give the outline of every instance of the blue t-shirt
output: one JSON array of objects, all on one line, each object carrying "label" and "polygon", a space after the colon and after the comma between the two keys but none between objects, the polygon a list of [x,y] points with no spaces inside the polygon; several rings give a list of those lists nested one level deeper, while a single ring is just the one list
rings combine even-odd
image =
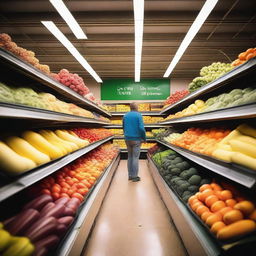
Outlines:
[{"label": "blue t-shirt", "polygon": [[127,113],[126,113],[123,118],[123,125],[124,135],[126,140],[146,140],[146,137],[144,125],[143,121],[142,116],[139,112],[135,111],[131,111]]}]

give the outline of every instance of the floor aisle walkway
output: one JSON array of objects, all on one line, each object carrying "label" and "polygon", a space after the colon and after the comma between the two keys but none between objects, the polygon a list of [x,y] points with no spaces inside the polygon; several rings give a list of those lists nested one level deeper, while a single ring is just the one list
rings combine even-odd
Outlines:
[{"label": "floor aisle walkway", "polygon": [[85,251],[83,256],[183,256],[187,255],[182,243],[174,228],[169,215],[153,181],[148,169],[146,160],[140,160],[140,175],[142,179],[140,182],[132,182],[127,180],[127,160],[121,160],[120,163],[104,201]]}]

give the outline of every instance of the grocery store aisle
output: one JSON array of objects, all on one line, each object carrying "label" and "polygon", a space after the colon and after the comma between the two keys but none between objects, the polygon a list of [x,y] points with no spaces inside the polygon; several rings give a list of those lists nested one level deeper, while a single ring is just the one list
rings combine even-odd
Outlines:
[{"label": "grocery store aisle", "polygon": [[140,175],[142,179],[140,182],[134,182],[128,181],[127,174],[126,160],[122,160],[120,163],[104,201],[93,230],[83,255],[86,256],[183,256],[187,255],[182,243],[170,219],[170,217],[164,204],[161,199],[157,189],[149,172],[146,160],[140,160]]}]

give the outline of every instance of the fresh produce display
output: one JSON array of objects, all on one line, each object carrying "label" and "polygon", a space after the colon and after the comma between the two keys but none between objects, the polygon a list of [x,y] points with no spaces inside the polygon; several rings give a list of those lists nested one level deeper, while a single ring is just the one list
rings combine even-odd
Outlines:
[{"label": "fresh produce display", "polygon": [[213,151],[212,156],[223,161],[235,163],[249,168],[256,171],[256,128],[249,126],[245,124],[240,125],[227,136],[218,143],[215,150]]},{"label": "fresh produce display", "polygon": [[173,143],[173,141],[174,141],[182,136],[182,134],[180,133],[172,133],[163,139],[165,140],[165,141],[169,143]]},{"label": "fresh produce display", "polygon": [[[113,142],[113,144],[117,146],[122,149],[126,149],[127,147],[125,141],[126,140],[120,139],[114,139]],[[141,142],[141,149],[148,149],[156,145],[156,143],[143,142],[142,144]]]},{"label": "fresh produce display", "polygon": [[116,112],[126,112],[130,111],[130,106],[128,105],[121,104],[117,104],[116,107]]},{"label": "fresh produce display", "polygon": [[53,131],[51,130],[40,130],[39,132],[29,131],[25,131],[19,136],[8,136],[4,138],[4,141],[0,141],[0,153],[1,171],[2,171],[10,175],[17,175],[34,168],[35,167],[46,163],[50,161],[63,156],[80,148],[87,146],[89,143],[89,141],[85,139],[81,139],[74,133],[70,131],[66,130],[59,130],[61,129]]},{"label": "fresh produce display", "polygon": [[162,117],[150,116],[143,116],[143,120],[144,124],[152,124],[163,121],[164,119]]},{"label": "fresh produce display", "polygon": [[244,63],[250,59],[256,57],[256,48],[250,48],[246,50],[246,51],[239,54],[236,60],[231,63],[232,66],[236,66],[240,65]]},{"label": "fresh produce display", "polygon": [[39,63],[39,60],[35,57],[35,53],[33,51],[27,50],[23,48],[18,46],[15,42],[13,42],[11,38],[8,34],[2,33],[0,33],[0,47],[1,47],[9,51],[21,59],[27,62],[32,65],[36,68],[45,73],[49,75],[50,73],[50,69],[48,65],[44,65]]},{"label": "fresh produce display", "polygon": [[109,129],[110,132],[114,135],[121,135],[119,136],[123,135],[123,129]]},{"label": "fresh produce display", "polygon": [[151,131],[153,134],[155,136],[165,131],[167,129],[161,128],[157,129],[152,129]]},{"label": "fresh produce display", "polygon": [[231,131],[227,129],[215,128],[208,129],[194,128],[189,128],[188,130],[184,132],[181,136],[171,142],[174,144],[174,145],[185,148],[192,151],[203,154],[212,156],[212,154],[216,147],[217,143],[227,136],[230,132]]},{"label": "fresh produce display", "polygon": [[155,153],[153,154],[152,158],[155,163],[159,169],[160,173],[170,188],[174,189],[182,199],[185,203],[194,193],[198,192],[200,186],[207,183],[211,182],[211,179],[202,172],[196,168],[191,165],[186,159],[181,156],[174,151],[169,149],[161,152]]},{"label": "fresh produce display", "polygon": [[101,140],[113,135],[113,134],[110,130],[103,128],[74,128],[72,129],[71,129],[78,137],[82,139],[89,140],[90,143],[92,143],[96,141]]},{"label": "fresh produce display", "polygon": [[3,224],[4,223],[1,223],[0,236],[0,251],[1,255],[6,256],[28,256],[32,255],[35,250],[35,246],[31,243],[30,239],[26,237],[15,236],[10,234],[5,228]]},{"label": "fresh produce display", "polygon": [[214,97],[210,98],[204,102],[205,101],[199,100],[197,100],[192,104],[183,110],[174,114],[169,115],[165,120],[187,116],[196,114],[204,112],[207,112],[230,107],[234,107],[237,106],[256,102],[256,89],[249,87],[248,87],[244,89],[234,89],[227,93],[224,93]]},{"label": "fresh produce display", "polygon": [[138,111],[145,112],[150,111],[150,104],[148,103],[141,103],[139,104],[138,105]]},{"label": "fresh produce display", "polygon": [[113,119],[113,118],[110,120],[111,124],[116,125],[122,125],[122,119],[121,118],[117,118]]},{"label": "fresh produce display", "polygon": [[220,240],[226,242],[241,238],[246,235],[256,231],[256,214],[255,203],[249,199],[246,195],[242,194],[237,188],[227,183],[212,182],[212,183],[202,185],[197,193],[191,196],[188,200],[190,208],[197,214],[214,235]]},{"label": "fresh produce display", "polygon": [[146,131],[146,137],[149,138],[153,138],[154,136],[152,132],[150,131]]},{"label": "fresh produce display", "polygon": [[177,102],[183,98],[190,93],[188,92],[190,91],[183,89],[185,90],[177,91],[176,91],[169,96],[164,103],[163,109],[164,108]]},{"label": "fresh produce display", "polygon": [[179,118],[181,117],[193,115],[199,113],[203,111],[205,107],[205,102],[201,100],[197,100],[192,104],[191,104],[186,108],[185,109],[174,114],[171,114],[164,119],[167,120],[175,118]]},{"label": "fresh produce display", "polygon": [[227,63],[215,62],[210,65],[202,68],[201,67],[200,73],[200,77],[197,77],[192,80],[188,87],[189,92],[193,92],[197,90],[203,86],[211,82],[225,74],[233,69],[233,65],[232,67],[231,64]]},{"label": "fresh produce display", "polygon": [[113,144],[107,143],[78,159],[51,175],[35,184],[27,190],[28,197],[32,198],[23,206],[21,211],[16,215],[5,220],[1,223],[0,236],[0,251],[2,256],[18,256],[41,255],[45,255],[56,247],[60,240],[65,234],[72,223],[77,213],[78,208],[91,188],[117,154],[119,150]]},{"label": "fresh produce display", "polygon": [[94,118],[94,116],[91,112],[77,106],[75,104],[67,103],[58,99],[53,95],[49,93],[36,93],[33,89],[24,87],[13,88],[4,84],[0,82],[0,101],[2,102],[15,103],[25,105],[32,107],[43,109],[64,113],[86,117],[90,118]]}]

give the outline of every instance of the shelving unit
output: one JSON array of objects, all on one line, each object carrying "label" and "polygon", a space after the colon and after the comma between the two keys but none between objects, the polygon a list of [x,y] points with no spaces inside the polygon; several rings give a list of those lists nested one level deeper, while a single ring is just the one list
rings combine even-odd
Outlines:
[{"label": "shelving unit", "polygon": [[20,105],[7,103],[0,103],[0,118],[24,119],[31,120],[42,120],[60,122],[58,123],[65,122],[75,122],[93,124],[98,124],[107,125],[110,123],[109,122],[97,119],[78,116],[62,113],[46,110],[35,108]]},{"label": "shelving unit", "polygon": [[221,109],[214,111],[196,114],[197,115],[188,116],[180,118],[165,120],[167,121],[160,122],[160,124],[165,125],[179,124],[188,123],[200,122],[219,121],[227,120],[240,119],[246,119],[255,118],[256,116],[256,103],[245,105],[229,108]]},{"label": "shelving unit", "polygon": [[71,162],[83,155],[89,152],[110,140],[114,138],[112,136],[105,139],[91,144],[83,148],[69,154],[59,159],[50,162],[46,164],[44,164],[41,168],[40,166],[34,169],[23,174],[22,176],[17,178],[12,182],[0,188],[0,202],[6,199],[24,189],[38,181],[51,174]]},{"label": "shelving unit", "polygon": [[256,67],[256,58],[254,57],[243,64],[236,67],[234,69],[222,76],[210,83],[209,83],[196,91],[192,93],[191,93],[179,101],[167,107],[160,112],[162,114],[167,114],[172,110],[177,109],[175,108],[180,108],[191,103],[193,101],[201,96],[206,94],[219,88],[224,86],[229,83],[238,78],[244,76],[253,71],[255,71]]},{"label": "shelving unit", "polygon": [[211,238],[203,227],[200,226],[197,221],[192,215],[186,207],[175,194],[168,186],[159,173],[157,168],[149,156],[148,157],[148,165],[155,183],[168,210],[175,224],[184,243],[189,255],[194,255],[201,256],[205,255],[212,256],[217,256],[221,255],[221,250]]},{"label": "shelving unit", "polygon": [[62,241],[62,242],[56,250],[55,255],[67,256],[70,255],[80,255],[83,249],[84,243],[87,239],[92,226],[100,208],[102,202],[106,193],[114,173],[117,167],[120,160],[120,153],[112,162],[98,181],[95,187],[85,202],[82,206],[80,212],[71,229]]},{"label": "shelving unit", "polygon": [[159,143],[171,149],[172,149],[183,156],[200,165],[212,171],[213,172],[218,174],[246,187],[251,189],[255,187],[256,181],[256,174],[252,171],[245,170],[245,168],[240,167],[223,162],[219,160],[198,154],[182,148],[157,140],[155,140]]},{"label": "shelving unit", "polygon": [[78,94],[74,91],[60,83],[31,65],[18,58],[11,53],[1,48],[0,49],[0,63],[6,66],[7,64],[11,68],[28,77],[30,77],[34,80],[37,81],[61,94],[67,98],[87,108],[96,112],[110,117],[112,115],[94,103],[90,101]]}]

